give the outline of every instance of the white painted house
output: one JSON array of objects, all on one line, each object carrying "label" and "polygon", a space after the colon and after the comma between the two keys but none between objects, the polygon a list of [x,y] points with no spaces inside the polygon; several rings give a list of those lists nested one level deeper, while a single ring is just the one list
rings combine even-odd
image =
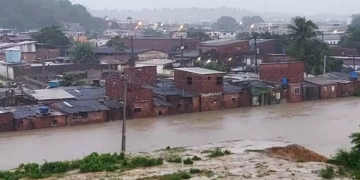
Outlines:
[{"label": "white painted house", "polygon": [[236,32],[222,31],[210,31],[212,32],[207,32],[207,34],[211,37],[209,38],[216,39],[235,39],[237,35],[237,33]]}]

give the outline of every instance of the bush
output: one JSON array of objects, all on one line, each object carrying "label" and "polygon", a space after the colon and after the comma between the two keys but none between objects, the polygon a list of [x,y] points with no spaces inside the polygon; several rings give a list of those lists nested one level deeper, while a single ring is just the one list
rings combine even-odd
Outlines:
[{"label": "bush", "polygon": [[197,174],[201,173],[201,170],[199,169],[195,169],[191,168],[189,172],[191,174]]},{"label": "bush", "polygon": [[360,97],[360,88],[357,88],[354,93],[354,96]]},{"label": "bush", "polygon": [[335,172],[333,167],[329,166],[328,165],[325,169],[321,169],[319,172],[319,176],[325,179],[333,179],[335,175]]},{"label": "bush", "polygon": [[62,162],[59,161],[55,162],[46,162],[42,165],[40,169],[42,170],[40,171],[47,174],[56,173],[63,173],[69,171],[70,167],[70,163],[68,162]]},{"label": "bush", "polygon": [[189,158],[188,158],[184,160],[183,163],[189,165],[189,164],[193,164],[193,161]]},{"label": "bush", "polygon": [[181,173],[180,174],[181,179],[190,179],[191,177],[191,175],[187,173],[183,173],[185,172]]},{"label": "bush", "polygon": [[131,168],[144,167],[151,167],[161,165],[163,164],[163,159],[161,158],[155,158],[139,157],[133,157],[128,163],[127,167]]},{"label": "bush", "polygon": [[167,158],[167,162],[172,163],[182,163],[182,158],[178,156],[174,157],[172,157],[168,159]]},{"label": "bush", "polygon": [[29,163],[25,165],[20,165],[20,169],[24,170],[25,176],[26,176],[30,178],[35,179],[43,178],[43,175],[40,169],[38,168],[40,168],[39,164],[33,163]]},{"label": "bush", "polygon": [[201,158],[197,156],[193,156],[192,160],[194,161],[198,161],[203,160]]},{"label": "bush", "polygon": [[74,160],[70,162],[69,168],[70,170],[79,169],[82,164],[83,164],[83,160]]},{"label": "bush", "polygon": [[217,157],[224,156],[225,155],[223,151],[222,153],[222,150],[219,148],[218,148],[213,151],[211,151],[209,157]]},{"label": "bush", "polygon": [[224,153],[225,155],[229,155],[232,154],[230,150],[225,150]]}]

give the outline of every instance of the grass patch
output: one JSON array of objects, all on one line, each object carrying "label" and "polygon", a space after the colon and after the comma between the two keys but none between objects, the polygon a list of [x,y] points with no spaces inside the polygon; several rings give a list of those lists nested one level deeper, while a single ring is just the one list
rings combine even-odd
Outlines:
[{"label": "grass patch", "polygon": [[202,159],[201,158],[197,156],[193,156],[192,160],[195,161],[201,161]]},{"label": "grass patch", "polygon": [[14,172],[4,171],[0,171],[0,180],[17,180],[21,178],[32,179],[39,179],[49,177],[63,176],[63,174],[71,170],[80,169],[80,173],[95,172],[103,172],[101,171],[113,172],[119,169],[123,170],[127,170],[142,167],[151,167],[161,165],[163,164],[163,159],[159,158],[143,157],[125,157],[124,153],[116,154],[101,154],[93,153],[83,158],[85,159],[70,161],[63,161],[49,162],[45,161],[45,163],[41,165],[34,163],[25,164],[21,164]]},{"label": "grass patch", "polygon": [[173,156],[175,157],[171,157],[166,160],[167,162],[172,163],[182,163],[182,158],[179,156]]},{"label": "grass patch", "polygon": [[186,159],[182,162],[187,165],[193,164],[194,162],[189,158]]},{"label": "grass patch", "polygon": [[329,166],[328,166],[325,168],[320,170],[319,172],[319,176],[323,178],[324,179],[333,179],[335,176],[335,172],[333,167]]},{"label": "grass patch", "polygon": [[189,170],[190,175],[191,174],[198,174],[202,172],[200,169],[192,168]]},{"label": "grass patch", "polygon": [[161,176],[156,176],[143,178],[137,179],[140,180],[177,180],[190,179],[191,177],[191,175],[185,172],[177,172],[179,173],[175,173]]}]

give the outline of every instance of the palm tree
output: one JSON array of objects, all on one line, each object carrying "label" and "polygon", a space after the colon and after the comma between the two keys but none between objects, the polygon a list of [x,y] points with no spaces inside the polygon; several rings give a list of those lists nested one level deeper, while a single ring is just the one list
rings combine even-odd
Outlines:
[{"label": "palm tree", "polygon": [[89,43],[76,43],[74,47],[73,46],[72,51],[70,55],[70,59],[71,59],[73,63],[79,64],[94,63],[96,62],[96,59],[94,57],[94,51],[92,45]]},{"label": "palm tree", "polygon": [[298,60],[305,61],[308,56],[310,55],[308,51],[306,50],[309,50],[313,40],[317,35],[318,34],[316,30],[318,29],[317,25],[310,20],[309,20],[304,17],[296,17],[294,21],[294,25],[289,25],[288,28],[289,28],[291,32],[289,36],[292,42],[289,47],[288,50],[289,55],[290,55]]},{"label": "palm tree", "polygon": [[116,49],[118,51],[123,51],[128,49],[127,45],[126,47],[121,37],[119,36],[115,36],[115,37],[108,41],[106,44],[107,47]]}]

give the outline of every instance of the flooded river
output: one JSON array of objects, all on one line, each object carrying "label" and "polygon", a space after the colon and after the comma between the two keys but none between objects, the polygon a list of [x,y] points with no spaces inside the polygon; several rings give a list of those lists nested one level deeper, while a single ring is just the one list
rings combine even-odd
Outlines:
[{"label": "flooded river", "polygon": [[[254,140],[285,141],[301,145],[328,156],[334,153],[338,147],[350,147],[349,134],[360,130],[360,118],[357,117],[357,113],[360,109],[360,98],[343,98],[334,100],[317,101],[252,108],[246,108],[203,113],[189,114],[159,118],[140,119],[128,121],[127,150],[132,152],[149,151],[161,149],[167,146],[175,147],[180,146],[191,146],[235,140]],[[0,134],[0,169],[7,169],[17,167],[19,163],[38,162],[61,160],[69,160],[82,157],[92,152],[106,153],[111,152],[119,152],[121,148],[121,122],[112,122],[101,124],[73,127],[60,128],[21,132],[5,133]]]}]

